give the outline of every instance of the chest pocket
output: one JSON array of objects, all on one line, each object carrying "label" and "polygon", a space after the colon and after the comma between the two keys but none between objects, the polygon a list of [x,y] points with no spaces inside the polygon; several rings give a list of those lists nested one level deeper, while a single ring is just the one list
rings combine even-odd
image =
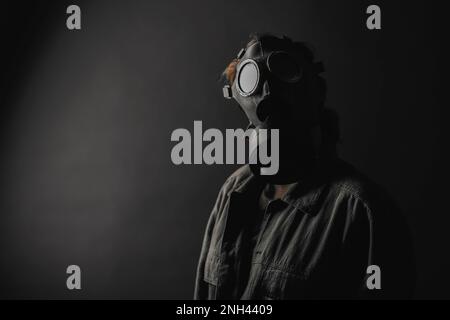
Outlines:
[{"label": "chest pocket", "polygon": [[262,270],[258,286],[259,295],[262,299],[266,300],[297,299],[304,298],[308,292],[309,282],[303,275],[268,267],[264,270]]}]

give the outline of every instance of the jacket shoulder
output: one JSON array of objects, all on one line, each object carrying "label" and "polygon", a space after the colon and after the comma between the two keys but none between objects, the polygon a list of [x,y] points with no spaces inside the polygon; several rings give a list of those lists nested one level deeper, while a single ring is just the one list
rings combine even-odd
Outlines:
[{"label": "jacket shoulder", "polygon": [[244,165],[232,173],[226,180],[222,188],[227,193],[232,191],[236,189],[240,185],[251,177],[253,176],[253,175],[250,169],[249,165]]},{"label": "jacket shoulder", "polygon": [[338,175],[331,181],[331,190],[342,196],[353,197],[362,202],[370,207],[381,202],[392,202],[391,198],[388,194],[386,190],[363,174],[350,164],[343,163],[343,167]]}]

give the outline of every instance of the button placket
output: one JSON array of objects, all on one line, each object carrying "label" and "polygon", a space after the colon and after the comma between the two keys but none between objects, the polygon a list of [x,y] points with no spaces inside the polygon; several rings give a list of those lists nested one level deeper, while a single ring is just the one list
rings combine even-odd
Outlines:
[{"label": "button placket", "polygon": [[261,247],[261,241],[266,230],[270,219],[274,211],[273,207],[278,200],[271,200],[266,207],[264,214],[263,219],[259,233],[258,239],[256,245],[253,257],[253,261],[254,260],[263,253],[263,251]]}]

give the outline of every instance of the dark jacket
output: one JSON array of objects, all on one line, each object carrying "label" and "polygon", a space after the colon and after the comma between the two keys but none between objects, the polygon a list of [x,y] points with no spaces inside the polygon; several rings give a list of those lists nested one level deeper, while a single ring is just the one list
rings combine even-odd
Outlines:
[{"label": "dark jacket", "polygon": [[[248,166],[242,167],[228,178],[222,188],[208,221],[198,266],[194,299],[312,299],[335,298],[410,298],[415,280],[414,264],[408,228],[399,211],[390,198],[379,188],[356,171],[352,166],[339,160],[319,168],[291,188],[284,198],[270,203],[264,215],[256,247],[250,249],[252,253],[246,261],[246,249],[245,226],[249,219],[257,195],[264,183],[252,174]],[[367,281],[373,270],[367,268],[373,264],[380,268],[381,289],[368,290]],[[244,283],[237,275],[236,270],[242,270],[243,263],[248,268]]]}]

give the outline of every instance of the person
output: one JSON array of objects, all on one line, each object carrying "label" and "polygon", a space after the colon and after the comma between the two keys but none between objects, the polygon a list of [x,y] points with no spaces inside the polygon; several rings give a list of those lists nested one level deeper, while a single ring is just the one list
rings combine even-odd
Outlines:
[{"label": "person", "polygon": [[315,60],[312,50],[304,43],[268,34],[255,34],[223,72],[227,84],[224,88],[225,97],[234,99],[249,120],[251,129],[279,129],[279,170],[275,175],[261,176],[258,164],[245,165],[232,174],[223,185],[207,224],[196,275],[194,299],[372,299],[403,299],[412,297],[415,279],[414,257],[408,228],[400,210],[386,192],[337,156],[336,146],[339,140],[338,118],[333,110],[325,107],[326,81],[321,75],[324,71],[323,65]]}]

